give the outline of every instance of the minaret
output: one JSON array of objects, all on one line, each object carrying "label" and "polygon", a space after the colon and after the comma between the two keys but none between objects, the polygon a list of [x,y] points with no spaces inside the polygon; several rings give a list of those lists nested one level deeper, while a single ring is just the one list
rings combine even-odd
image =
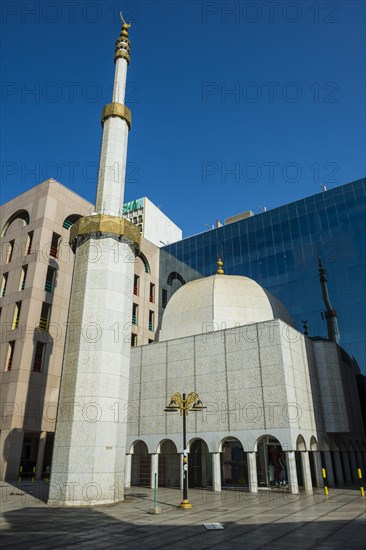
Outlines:
[{"label": "minaret", "polygon": [[318,261],[319,265],[319,270],[320,280],[322,291],[322,295],[325,306],[326,306],[325,315],[327,326],[328,340],[339,343],[339,333],[336,310],[332,308],[330,302],[328,293],[327,284],[326,272],[323,266],[320,257]]},{"label": "minaret", "polygon": [[83,505],[112,503],[123,499],[130,354],[130,336],[134,267],[134,261],[140,240],[139,230],[121,216],[123,203],[128,134],[131,126],[131,112],[124,104],[127,70],[130,57],[129,25],[122,18],[123,26],[115,48],[115,74],[112,103],[106,105],[102,113],[103,133],[95,213],[78,221],[70,230],[70,243],[75,255],[74,270],[64,356],[50,485],[49,503],[57,505]]}]

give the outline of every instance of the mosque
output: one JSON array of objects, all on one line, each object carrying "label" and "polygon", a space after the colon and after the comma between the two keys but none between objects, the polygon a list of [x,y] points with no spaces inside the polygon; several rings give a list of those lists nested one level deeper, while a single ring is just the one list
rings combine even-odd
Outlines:
[{"label": "mosque", "polygon": [[[129,132],[132,125],[131,112],[124,103],[130,53],[129,26],[124,20],[114,51],[115,75],[112,101],[102,112],[103,133],[95,211],[79,219],[70,229],[70,245],[75,255],[71,295],[51,471],[49,503],[60,505],[106,504],[123,500],[125,488],[134,485],[180,487],[186,475],[190,487],[206,487],[218,492],[225,488],[240,488],[253,492],[263,489],[281,489],[294,494],[323,486],[322,468],[326,468],[327,482],[330,486],[353,482],[357,477],[357,468],[366,468],[365,433],[357,387],[358,365],[338,344],[337,316],[329,301],[325,270],[319,260],[320,287],[324,299],[328,338],[311,337],[296,330],[290,311],[271,293],[249,277],[225,274],[225,257],[218,259],[216,273],[184,284],[170,298],[165,307],[155,342],[135,347],[111,327],[123,326],[130,323],[134,282],[133,257],[139,254],[141,239],[138,229],[122,215],[125,178],[124,169],[118,171],[117,182],[115,166],[125,167]],[[183,393],[191,400],[191,410],[183,419],[186,423],[186,442],[182,443],[182,416],[177,413],[177,403]],[[82,328],[88,323],[100,327],[99,338],[86,338]],[[94,262],[96,244],[101,254]]]}]

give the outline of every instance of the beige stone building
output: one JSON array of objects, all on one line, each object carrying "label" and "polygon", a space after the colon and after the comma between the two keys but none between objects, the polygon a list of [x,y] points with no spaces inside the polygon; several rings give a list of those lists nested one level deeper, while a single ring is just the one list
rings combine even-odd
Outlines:
[{"label": "beige stone building", "polygon": [[[80,216],[89,215],[94,209],[93,205],[55,180],[49,179],[16,198],[1,206],[1,293],[0,297],[1,349],[0,375],[2,412],[1,419],[1,479],[16,479],[22,466],[22,475],[30,475],[35,467],[38,478],[50,467],[67,322],[74,257],[69,245],[69,229]],[[140,255],[134,261],[135,274],[132,317],[131,322],[122,327],[123,338],[130,339],[133,346],[154,342],[158,322],[159,270],[159,248],[142,237]],[[91,327],[85,327],[86,336]],[[118,329],[112,326],[111,331]]]}]

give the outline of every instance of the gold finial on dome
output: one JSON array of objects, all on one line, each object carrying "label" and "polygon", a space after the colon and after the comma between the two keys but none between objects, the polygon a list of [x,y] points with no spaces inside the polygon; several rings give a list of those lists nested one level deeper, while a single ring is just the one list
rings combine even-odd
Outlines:
[{"label": "gold finial on dome", "polygon": [[220,275],[224,274],[224,270],[222,269],[223,267],[223,263],[220,257],[219,256],[217,263],[217,268],[218,266],[217,273],[217,274],[221,274]]}]

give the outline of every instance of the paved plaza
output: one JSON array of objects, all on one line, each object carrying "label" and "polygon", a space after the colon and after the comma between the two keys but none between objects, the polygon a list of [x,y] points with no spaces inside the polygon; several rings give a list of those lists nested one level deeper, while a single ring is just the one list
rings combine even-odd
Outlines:
[{"label": "paved plaza", "polygon": [[[49,507],[40,499],[45,497],[47,487],[44,482],[33,485],[27,483],[22,486],[3,483],[1,487],[2,521],[1,548],[23,548],[37,550],[63,548],[102,549],[124,547],[132,550],[136,548],[155,549],[169,548],[198,550],[212,548],[223,550],[244,548],[248,550],[267,548],[272,550],[311,549],[366,549],[366,499],[361,497],[357,487],[331,490],[327,498],[319,488],[314,494],[292,495],[278,491],[260,491],[257,495],[240,491],[228,490],[218,493],[197,489],[189,491],[189,498],[193,505],[193,510],[183,511],[177,508],[181,498],[181,490],[159,488],[157,502],[161,509],[160,515],[152,515],[147,512],[153,505],[153,490],[146,488],[130,488],[124,503],[106,506],[69,508]],[[224,530],[207,530],[202,523],[222,523]]]}]

